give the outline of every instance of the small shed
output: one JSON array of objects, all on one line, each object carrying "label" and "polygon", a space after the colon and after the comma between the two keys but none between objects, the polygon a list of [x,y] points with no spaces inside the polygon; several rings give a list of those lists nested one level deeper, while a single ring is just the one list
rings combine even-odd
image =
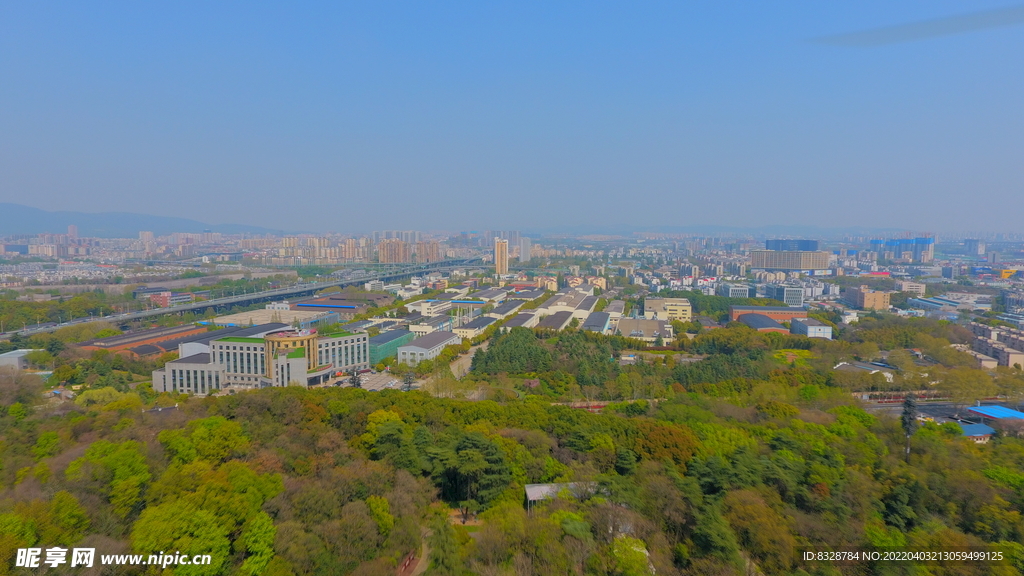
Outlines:
[{"label": "small shed", "polygon": [[534,503],[541,501],[555,498],[564,488],[575,494],[588,488],[586,483],[573,482],[573,483],[526,484],[525,488],[525,492],[527,507],[528,511]]},{"label": "small shed", "polygon": [[989,442],[989,441],[996,431],[991,427],[983,424],[959,424],[963,431],[963,436],[968,438],[979,444],[984,444]]}]

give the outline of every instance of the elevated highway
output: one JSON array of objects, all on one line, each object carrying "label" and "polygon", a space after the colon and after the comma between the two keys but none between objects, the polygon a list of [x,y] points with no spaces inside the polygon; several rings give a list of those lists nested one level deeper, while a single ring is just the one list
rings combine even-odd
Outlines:
[{"label": "elevated highway", "polygon": [[210,309],[225,310],[234,306],[274,301],[294,297],[310,296],[326,288],[359,285],[376,280],[391,282],[431,272],[444,272],[481,264],[480,259],[465,259],[461,260],[450,260],[427,264],[397,265],[379,270],[368,271],[364,274],[352,274],[338,278],[332,278],[321,281],[300,283],[296,285],[269,290],[235,295],[168,307],[122,313],[99,317],[82,318],[60,323],[49,323],[26,327],[0,334],[0,339],[6,339],[16,334],[27,336],[55,331],[63,327],[91,322],[104,321],[119,324],[124,324],[132,321],[169,314],[203,311]]}]

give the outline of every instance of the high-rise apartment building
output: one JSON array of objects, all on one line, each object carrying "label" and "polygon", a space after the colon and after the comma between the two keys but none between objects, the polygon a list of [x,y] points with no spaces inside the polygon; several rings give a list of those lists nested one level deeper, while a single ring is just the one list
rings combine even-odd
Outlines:
[{"label": "high-rise apartment building", "polygon": [[985,241],[980,239],[964,239],[965,253],[969,256],[980,256],[985,255],[986,247]]},{"label": "high-rise apartment building", "polygon": [[73,239],[77,239],[79,234],[78,227],[77,225],[69,225],[67,230],[67,234],[69,238]]},{"label": "high-rise apartment building", "polygon": [[521,237],[519,241],[519,258],[520,262],[528,262],[531,258],[532,247],[532,243],[530,239],[526,237]]},{"label": "high-rise apartment building", "polygon": [[508,240],[496,237],[494,240],[494,253],[495,273],[499,275],[507,274],[509,269],[508,262]]},{"label": "high-rise apartment building", "polygon": [[379,263],[406,263],[412,260],[410,252],[409,244],[396,238],[382,240],[377,246],[378,256]]},{"label": "high-rise apartment building", "polygon": [[779,270],[816,270],[828,268],[830,256],[828,252],[820,251],[787,251],[755,250],[750,252],[752,269]]},{"label": "high-rise apartment building", "polygon": [[416,258],[418,262],[423,263],[437,262],[443,259],[439,242],[435,241],[431,241],[427,242],[418,242],[416,245]]},{"label": "high-rise apartment building", "polygon": [[407,231],[395,230],[386,230],[384,231],[376,231],[372,233],[372,239],[374,243],[379,243],[384,240],[393,239],[398,239],[410,244],[414,244],[421,240],[421,232],[412,230]]},{"label": "high-rise apartment building", "polygon": [[935,238],[930,236],[916,238],[874,239],[869,241],[870,250],[878,253],[886,260],[901,259],[910,260],[920,263],[927,263],[934,260],[934,250]]},{"label": "high-rise apartment building", "polygon": [[819,242],[816,240],[802,239],[768,239],[765,243],[766,250],[783,251],[819,251]]}]

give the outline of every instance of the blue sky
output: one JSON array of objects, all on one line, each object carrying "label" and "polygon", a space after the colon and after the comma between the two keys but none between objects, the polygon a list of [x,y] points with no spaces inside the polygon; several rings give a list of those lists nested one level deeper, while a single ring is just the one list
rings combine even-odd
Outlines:
[{"label": "blue sky", "polygon": [[1006,26],[881,45],[838,45],[814,39],[1006,7],[1006,2],[901,1],[754,3],[750,2],[280,3],[139,2],[78,4],[5,2],[0,8],[0,200],[51,209],[136,211],[289,229],[351,231],[387,228],[452,229],[721,225],[752,226],[771,224],[902,227],[923,231],[979,230],[1021,231],[1019,206],[1024,195],[1024,25]]}]

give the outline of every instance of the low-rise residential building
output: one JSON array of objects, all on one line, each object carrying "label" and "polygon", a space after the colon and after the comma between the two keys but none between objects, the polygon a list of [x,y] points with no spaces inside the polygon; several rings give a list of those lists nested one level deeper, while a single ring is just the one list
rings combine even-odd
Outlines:
[{"label": "low-rise residential building", "polygon": [[689,300],[685,298],[646,298],[644,302],[644,318],[649,320],[654,319],[671,321],[676,320],[684,322],[688,322],[692,320],[692,306]]},{"label": "low-rise residential building", "polygon": [[926,284],[904,280],[896,281],[895,288],[898,291],[914,294],[922,297],[926,295]]},{"label": "low-rise residential building", "polygon": [[851,287],[847,289],[844,295],[845,300],[853,306],[859,308],[866,310],[888,310],[890,306],[890,291],[873,290],[864,285],[857,287]]},{"label": "low-rise residential building", "polygon": [[1012,348],[1001,342],[984,338],[976,337],[972,343],[972,349],[976,352],[995,359],[1000,366],[1019,366],[1024,367],[1024,352]]},{"label": "low-rise residential building", "polygon": [[988,370],[991,369],[995,369],[999,364],[998,360],[992,357],[970,349],[963,351],[974,359],[975,364],[975,368]]},{"label": "low-rise residential building", "polygon": [[434,360],[447,346],[462,344],[462,338],[455,333],[438,331],[426,335],[416,339],[405,345],[398,348],[398,362],[414,366],[425,360]]},{"label": "low-rise residential building", "polygon": [[985,424],[968,424],[958,423],[962,430],[963,436],[979,444],[984,444],[988,443],[995,433],[995,429]]}]

